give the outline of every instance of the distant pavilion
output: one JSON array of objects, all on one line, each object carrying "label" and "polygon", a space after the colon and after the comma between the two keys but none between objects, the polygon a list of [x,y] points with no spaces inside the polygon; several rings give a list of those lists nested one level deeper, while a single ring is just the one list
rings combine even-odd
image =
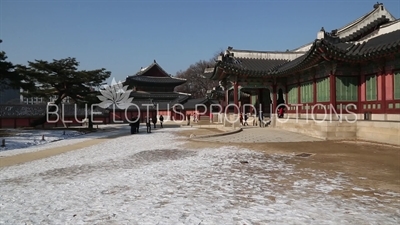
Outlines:
[{"label": "distant pavilion", "polygon": [[[173,108],[175,104],[183,104],[191,97],[188,93],[175,92],[174,89],[178,86],[183,84],[187,81],[184,79],[173,77],[169,74],[155,61],[147,67],[143,67],[135,74],[126,78],[124,85],[128,85],[132,91],[129,97],[133,97],[132,103],[138,106],[140,111],[140,116],[142,123],[147,113],[147,108],[149,108],[150,116],[158,115],[163,115],[166,120],[172,116],[176,119],[182,119],[184,112],[181,112],[183,109],[178,107],[174,110],[183,114],[175,114]],[[138,116],[138,110],[134,107],[130,107],[128,110],[128,117]],[[123,110],[116,111],[116,116],[126,120]],[[110,116],[114,116],[111,113]]]}]

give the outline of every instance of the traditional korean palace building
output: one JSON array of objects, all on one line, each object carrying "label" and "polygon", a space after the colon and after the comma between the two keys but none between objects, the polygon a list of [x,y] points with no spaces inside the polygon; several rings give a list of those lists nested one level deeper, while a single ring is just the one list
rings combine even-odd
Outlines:
[{"label": "traditional korean palace building", "polygon": [[[155,60],[153,63],[146,67],[142,68],[135,74],[126,78],[124,85],[128,85],[132,91],[129,97],[133,97],[132,103],[139,107],[130,107],[127,111],[128,111],[127,117],[138,116],[138,108],[139,108],[141,121],[144,122],[145,117],[147,114],[147,109],[149,106],[150,116],[157,114],[157,117],[162,114],[166,120],[172,116],[176,119],[181,119],[182,115],[178,114],[175,115],[173,108],[175,104],[179,104],[183,105],[190,98],[190,94],[177,92],[174,91],[175,87],[185,83],[185,79],[176,78],[167,73]],[[115,113],[117,117],[126,120],[125,112],[124,110],[120,110]],[[183,108],[176,107],[175,111],[180,112],[184,115]],[[112,113],[110,117],[114,116]]]},{"label": "traditional korean palace building", "polygon": [[[387,135],[399,142],[400,100],[400,20],[395,18],[381,3],[376,3],[371,12],[340,28],[327,32],[323,27],[317,34],[316,39],[312,42],[296,49],[282,52],[241,50],[230,47],[220,56],[214,68],[207,68],[205,72],[212,79],[219,80],[221,85],[225,92],[225,97],[222,101],[223,105],[233,104],[240,106],[251,104],[268,115],[271,112],[275,113],[276,106],[283,103],[288,105],[286,116],[290,120],[285,124],[276,124],[276,126],[286,126],[293,130],[300,130],[288,124],[293,118],[300,119],[308,119],[312,117],[322,119],[327,111],[333,110],[357,117],[357,122],[352,125],[339,125],[353,127],[346,129],[353,135],[360,135],[356,132],[362,125],[361,121],[369,120],[378,121],[393,121],[397,123],[387,123],[379,125],[396,131]],[[305,132],[315,132],[315,136],[329,136],[326,132],[334,132],[333,136],[338,137],[339,130],[331,131],[326,128],[319,128],[313,131],[307,130]],[[381,130],[385,136],[387,130]],[[341,120],[338,116],[334,120]]]}]

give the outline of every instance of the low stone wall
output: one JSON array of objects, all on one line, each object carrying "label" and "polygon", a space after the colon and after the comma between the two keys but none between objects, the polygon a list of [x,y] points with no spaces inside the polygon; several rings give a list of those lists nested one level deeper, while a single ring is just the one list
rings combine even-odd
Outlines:
[{"label": "low stone wall", "polygon": [[[357,120],[365,120],[366,115],[362,114],[350,114],[346,113],[338,114],[328,114],[330,113],[324,114],[310,114],[312,113],[307,114],[297,113],[299,114],[294,113],[290,113],[285,115],[287,117],[291,118],[308,119],[306,118],[313,120],[313,119],[324,120],[337,120],[341,117],[343,121],[349,121],[351,122]],[[372,113],[368,116],[371,117],[368,119],[375,121],[400,121],[400,114],[376,114]]]},{"label": "low stone wall", "polygon": [[396,122],[382,121],[363,121],[349,122],[345,120],[341,121],[327,120],[326,121],[305,119],[289,118],[291,119],[281,119],[276,121],[275,126],[277,128],[305,134],[327,140],[357,139],[396,145],[400,145],[400,121]]},{"label": "low stone wall", "polygon": [[[234,128],[242,126],[240,125],[240,121],[238,117],[240,115],[236,114],[223,114],[223,118],[221,119],[224,121],[222,121],[225,127],[232,127]],[[226,116],[227,118],[224,117]]]},{"label": "low stone wall", "polygon": [[395,145],[400,145],[400,121],[396,122],[366,121],[357,121],[357,139],[365,140],[369,141],[385,143]]},{"label": "low stone wall", "polygon": [[301,119],[287,119],[285,122],[281,120],[277,120],[275,127],[295,132],[306,134],[314,137],[321,138],[327,140],[352,139],[356,138],[357,127],[356,123],[352,123],[336,121],[324,121]]}]

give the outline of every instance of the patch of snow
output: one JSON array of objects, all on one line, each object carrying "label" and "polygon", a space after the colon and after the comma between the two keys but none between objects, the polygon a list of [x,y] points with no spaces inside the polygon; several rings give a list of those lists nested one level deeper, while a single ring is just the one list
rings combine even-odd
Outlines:
[{"label": "patch of snow", "polygon": [[[348,199],[329,194],[331,190],[351,189],[350,180],[339,174],[333,177],[316,170],[301,170],[290,164],[286,163],[288,158],[294,156],[270,155],[231,146],[215,148],[192,149],[182,146],[186,142],[173,135],[174,128],[157,129],[151,134],[128,135],[117,138],[86,148],[23,164],[0,169],[0,224],[128,224],[294,224],[373,224],[377,224],[383,221],[387,224],[399,224],[400,218],[398,197],[385,196],[387,203],[380,202],[375,198],[361,195]],[[386,207],[378,207],[381,203]],[[241,160],[249,162],[243,164]]]},{"label": "patch of snow", "polygon": [[[65,130],[67,131],[59,130],[21,130],[14,134],[13,136],[3,137],[0,138],[5,140],[5,147],[0,147],[0,151],[5,151],[23,148],[26,148],[39,145],[43,145],[48,143],[66,139],[84,134],[84,133],[78,131],[72,130]],[[11,133],[16,132],[15,130],[5,130]]]},{"label": "patch of snow", "polygon": [[[74,136],[68,136],[68,138],[64,138],[63,131],[58,130],[54,130],[50,131],[51,132],[55,132],[54,137],[51,141],[38,141],[38,137],[42,138],[41,134],[42,130],[30,130],[31,135],[26,135],[27,139],[19,139],[20,136],[6,138],[6,148],[0,148],[0,157],[3,157],[21,154],[23,153],[34,152],[52,148],[65,146],[74,144],[94,139],[100,138],[104,138],[117,135],[126,135],[130,134],[130,127],[126,124],[112,124],[108,125],[100,125],[98,131],[84,134],[84,133],[76,131],[66,131],[66,135],[69,132],[74,132],[78,134]],[[12,141],[17,140],[13,146],[15,148],[11,148],[8,143],[8,141]],[[37,141],[36,142],[30,142],[33,144],[28,144],[30,138]],[[146,129],[145,126],[140,126],[140,130],[143,131]],[[47,137],[45,134],[45,140],[50,140]],[[57,133],[60,138],[57,141]],[[45,130],[44,132],[48,133],[49,131]],[[38,143],[38,145],[34,145],[33,143]]]},{"label": "patch of snow", "polygon": [[363,188],[357,187],[353,187],[352,190],[357,191],[358,191],[364,192],[371,191]]}]

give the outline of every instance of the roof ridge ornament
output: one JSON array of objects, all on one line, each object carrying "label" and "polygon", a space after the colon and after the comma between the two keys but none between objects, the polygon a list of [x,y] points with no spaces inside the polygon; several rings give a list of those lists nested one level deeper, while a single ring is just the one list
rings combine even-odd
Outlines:
[{"label": "roof ridge ornament", "polygon": [[325,38],[325,31],[323,26],[321,29],[317,34],[317,39],[320,40]]},{"label": "roof ridge ornament", "polygon": [[373,5],[374,10],[375,9],[379,8],[379,6],[383,6],[383,3],[381,3],[377,2],[377,3]]}]

